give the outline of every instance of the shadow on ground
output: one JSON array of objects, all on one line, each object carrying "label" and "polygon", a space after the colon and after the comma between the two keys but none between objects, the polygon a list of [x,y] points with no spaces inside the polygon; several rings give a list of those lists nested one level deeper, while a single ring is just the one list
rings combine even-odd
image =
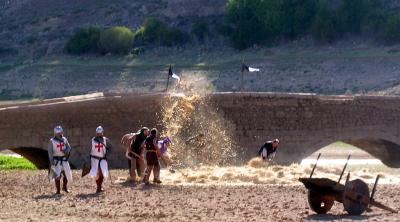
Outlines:
[{"label": "shadow on ground", "polygon": [[376,217],[381,216],[381,214],[365,215],[361,215],[357,216],[345,214],[336,215],[328,214],[314,214],[306,217],[305,220],[312,221],[324,221],[343,220],[350,220],[354,221],[361,220],[368,220],[368,219]]},{"label": "shadow on ground", "polygon": [[33,198],[36,200],[50,200],[48,199],[60,200],[62,196],[62,194],[42,194],[44,195],[40,195]]}]

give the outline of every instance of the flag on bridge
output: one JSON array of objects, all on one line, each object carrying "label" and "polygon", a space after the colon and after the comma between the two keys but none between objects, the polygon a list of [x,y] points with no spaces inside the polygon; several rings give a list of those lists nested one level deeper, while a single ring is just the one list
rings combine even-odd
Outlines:
[{"label": "flag on bridge", "polygon": [[260,70],[261,69],[251,67],[245,64],[242,64],[242,72],[246,71],[251,72],[259,72]]},{"label": "flag on bridge", "polygon": [[171,65],[169,66],[168,75],[167,82],[166,91],[168,91],[169,85],[169,80],[171,77],[178,80],[178,85],[180,81],[180,77],[173,72],[172,70],[172,66]]},{"label": "flag on bridge", "polygon": [[180,77],[174,73],[173,74],[172,68],[170,65],[168,73],[169,77],[170,77],[174,78],[178,80],[178,83],[180,81]]},{"label": "flag on bridge", "polygon": [[261,69],[251,67],[245,64],[243,60],[242,59],[241,75],[241,90],[243,90],[244,84],[244,71],[251,72],[259,72],[260,70]]}]

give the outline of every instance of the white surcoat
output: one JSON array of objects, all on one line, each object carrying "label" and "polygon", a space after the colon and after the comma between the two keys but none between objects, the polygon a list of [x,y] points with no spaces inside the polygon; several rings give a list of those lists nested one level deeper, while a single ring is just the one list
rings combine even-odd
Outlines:
[{"label": "white surcoat", "polygon": [[[68,161],[66,160],[55,160],[56,163],[54,167],[54,171],[56,178],[60,177],[61,176],[61,172],[64,171],[67,179],[70,183],[72,180],[72,172]],[[62,137],[63,142],[57,140],[53,138],[51,139],[50,140],[52,144],[53,150],[53,158],[62,157],[67,158],[64,156],[66,156],[64,152],[67,148],[66,146],[67,142],[65,137]]]},{"label": "white surcoat", "polygon": [[[92,156],[91,159],[91,169],[89,175],[91,177],[97,177],[97,172],[98,174],[99,166],[104,178],[108,178],[108,164],[106,160],[101,158],[105,158],[107,150],[106,149],[106,137],[103,137],[103,142],[104,144],[98,142],[94,140],[96,138],[92,138],[92,144],[91,151],[90,155]],[[93,158],[96,157],[98,158]]]},{"label": "white surcoat", "polygon": [[66,148],[66,140],[63,136],[62,138],[63,142],[61,142],[53,138],[50,139],[52,143],[53,149],[53,156],[60,157],[65,156],[64,152]]},{"label": "white surcoat", "polygon": [[106,153],[106,139],[107,138],[103,137],[103,143],[97,143],[99,142],[95,141],[95,138],[92,138],[92,144],[91,151],[90,155],[95,156],[100,158],[104,158]]}]

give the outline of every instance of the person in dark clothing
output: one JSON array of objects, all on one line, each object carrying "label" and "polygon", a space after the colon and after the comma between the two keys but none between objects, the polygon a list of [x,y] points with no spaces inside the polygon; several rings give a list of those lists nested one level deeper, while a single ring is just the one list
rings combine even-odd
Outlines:
[{"label": "person in dark clothing", "polygon": [[161,183],[160,179],[156,177],[158,177],[159,176],[160,166],[159,162],[158,157],[160,154],[160,150],[158,146],[157,129],[155,129],[155,128],[151,130],[150,135],[146,140],[145,142],[146,152],[146,159],[147,163],[146,174],[144,180],[145,184],[149,186],[149,180],[151,172],[153,171],[154,177],[153,182],[158,184]]},{"label": "person in dark clothing", "polygon": [[[132,158],[134,155],[131,150],[131,146],[137,135],[142,134],[140,133],[145,131],[143,130],[147,127],[143,127],[143,128],[139,130],[135,133],[134,132],[125,134],[124,135],[121,139],[120,143],[123,148],[124,148],[126,157],[128,162],[129,178],[131,181],[130,175],[131,177],[131,166]],[[139,169],[137,161],[136,162],[136,168],[139,175]]]},{"label": "person in dark clothing", "polygon": [[144,158],[143,157],[144,143],[148,135],[149,129],[146,127],[142,127],[137,133],[132,135],[129,139],[130,140],[126,155],[129,159],[128,166],[129,164],[129,171],[131,179],[134,184],[136,183],[136,170],[139,177],[143,177],[143,172],[145,168]]},{"label": "person in dark clothing", "polygon": [[259,156],[265,161],[272,161],[275,156],[277,149],[279,145],[279,140],[277,139],[272,140],[274,141],[268,141],[262,146],[261,147],[258,152]]}]

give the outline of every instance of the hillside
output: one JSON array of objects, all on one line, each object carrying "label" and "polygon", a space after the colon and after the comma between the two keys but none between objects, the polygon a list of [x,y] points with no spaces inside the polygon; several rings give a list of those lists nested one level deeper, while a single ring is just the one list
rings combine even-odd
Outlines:
[{"label": "hillside", "polygon": [[62,53],[65,44],[67,40],[73,33],[76,29],[91,25],[97,25],[101,27],[122,26],[126,26],[136,30],[147,17],[156,17],[172,25],[177,26],[183,29],[190,30],[191,22],[199,18],[206,19],[211,25],[221,21],[226,0],[137,0],[133,1],[127,0],[87,0],[83,3],[78,0],[2,0],[0,3],[0,24],[0,59],[5,59],[12,60],[13,57],[35,60],[43,56],[58,54]]},{"label": "hillside", "polygon": [[[400,95],[400,62],[400,45],[385,46],[355,38],[345,39],[330,45],[320,45],[307,37],[283,43],[273,47],[254,47],[241,51],[233,50],[217,30],[223,21],[226,0],[152,0],[144,1],[114,0],[88,0],[83,3],[77,0],[16,0],[0,2],[0,79],[0,100],[46,98],[80,94],[100,91],[115,92],[149,92],[165,90],[167,69],[170,64],[175,66],[175,73],[182,75],[182,83],[176,90],[191,88],[196,91],[239,91],[241,87],[240,68],[242,59],[250,65],[261,68],[261,72],[245,74],[244,91],[298,92],[326,94],[359,94],[357,93]],[[178,27],[186,32],[190,32],[192,22],[200,20],[207,21],[211,33],[203,45],[194,41],[183,46],[169,48],[159,47],[146,49],[143,54],[122,56],[98,55],[71,56],[63,53],[64,46],[69,37],[79,28],[91,25],[106,27],[121,25],[137,29],[147,17],[156,17],[170,25]],[[394,11],[400,7],[398,1],[385,1]],[[175,88],[176,82],[171,85]]]}]

